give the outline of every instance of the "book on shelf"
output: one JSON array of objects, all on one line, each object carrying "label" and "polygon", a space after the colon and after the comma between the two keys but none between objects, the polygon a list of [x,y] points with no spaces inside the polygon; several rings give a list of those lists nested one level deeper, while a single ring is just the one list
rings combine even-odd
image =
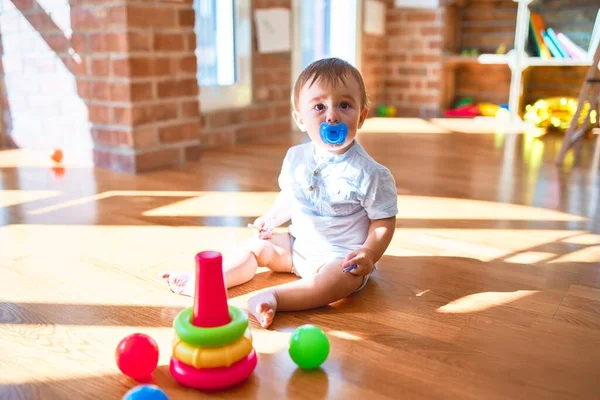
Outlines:
[{"label": "book on shelf", "polygon": [[550,51],[543,39],[542,32],[545,28],[544,22],[540,14],[531,11],[530,16],[530,30],[533,34],[533,39],[535,47],[537,51],[536,55],[544,59],[550,59],[552,56]]},{"label": "book on shelf", "polygon": [[530,45],[533,55],[546,60],[551,58],[581,60],[592,58],[600,43],[600,9],[598,11],[590,38],[589,46],[587,50],[578,45],[563,32],[556,31],[551,27],[547,26],[541,14],[533,11],[530,12],[529,30],[530,32]]},{"label": "book on shelf", "polygon": [[571,58],[567,51],[565,50],[560,42],[557,37],[556,34],[552,28],[548,27],[546,30],[546,32],[549,38],[560,53],[561,54],[561,58],[567,58],[565,59]]},{"label": "book on shelf", "polygon": [[545,43],[549,49],[551,53],[554,58],[560,58],[558,59],[564,58],[562,53],[548,34],[547,31],[542,30],[541,34]]},{"label": "book on shelf", "polygon": [[588,52],[583,49],[568,38],[567,36],[560,32],[557,32],[556,35],[558,40],[562,46],[567,52],[571,57],[573,59],[578,60],[582,60],[588,58]]}]

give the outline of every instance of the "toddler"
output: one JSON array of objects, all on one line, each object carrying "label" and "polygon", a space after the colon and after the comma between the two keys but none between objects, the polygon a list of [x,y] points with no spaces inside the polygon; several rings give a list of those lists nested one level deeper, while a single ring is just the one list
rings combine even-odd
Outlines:
[{"label": "toddler", "polygon": [[[297,79],[292,93],[293,117],[300,130],[308,134],[310,142],[291,147],[286,154],[278,180],[280,191],[272,207],[251,225],[257,232],[256,238],[249,241],[239,254],[223,255],[225,279],[228,288],[244,283],[252,279],[258,266],[268,267],[271,271],[293,273],[303,279],[267,289],[248,301],[248,310],[264,328],[268,327],[272,322],[276,312],[302,310],[323,306],[344,298],[364,287],[391,240],[395,229],[397,209],[397,193],[394,179],[388,169],[374,161],[354,137],[368,115],[368,100],[363,80],[359,71],[350,64],[336,57],[316,61],[307,67]],[[193,296],[194,292],[194,273],[167,273],[163,275],[173,292]],[[334,129],[347,127],[346,139],[329,140],[321,131],[328,127]],[[290,220],[289,233],[273,233],[274,229]]]}]

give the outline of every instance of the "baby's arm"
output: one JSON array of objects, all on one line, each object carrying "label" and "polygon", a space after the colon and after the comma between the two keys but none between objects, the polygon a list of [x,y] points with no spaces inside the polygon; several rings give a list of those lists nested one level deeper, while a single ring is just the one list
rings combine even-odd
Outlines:
[{"label": "baby's arm", "polygon": [[262,216],[256,219],[252,225],[249,226],[258,230],[259,239],[271,239],[273,230],[291,219],[291,202],[286,191],[282,190],[279,193],[270,209]]},{"label": "baby's arm", "polygon": [[281,171],[278,178],[278,183],[281,190],[278,194],[273,204],[265,214],[255,220],[254,224],[248,226],[258,230],[259,239],[270,239],[272,235],[273,230],[291,219],[291,211],[293,196],[291,189],[292,185],[290,181],[291,175],[289,172],[293,157],[293,148],[288,150],[282,164]]},{"label": "baby's arm", "polygon": [[358,275],[368,275],[372,270],[374,265],[383,255],[390,243],[395,232],[396,216],[383,219],[371,220],[367,238],[363,246],[347,255],[346,259],[342,265],[343,269],[356,263],[357,267],[349,272]]},{"label": "baby's arm", "polygon": [[273,229],[281,225],[290,220],[291,216],[291,201],[287,192],[282,190],[278,194],[273,204],[267,212],[262,218],[268,219],[274,223]]}]

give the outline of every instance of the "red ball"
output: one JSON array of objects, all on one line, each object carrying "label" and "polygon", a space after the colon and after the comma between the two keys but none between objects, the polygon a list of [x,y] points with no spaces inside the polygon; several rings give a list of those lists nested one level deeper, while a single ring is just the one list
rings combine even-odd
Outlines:
[{"label": "red ball", "polygon": [[157,367],[159,356],[159,351],[158,346],[155,340],[149,336],[141,333],[136,333],[128,336],[121,340],[116,349],[116,359],[119,369],[126,375],[134,379],[138,380],[150,377],[152,373]]}]

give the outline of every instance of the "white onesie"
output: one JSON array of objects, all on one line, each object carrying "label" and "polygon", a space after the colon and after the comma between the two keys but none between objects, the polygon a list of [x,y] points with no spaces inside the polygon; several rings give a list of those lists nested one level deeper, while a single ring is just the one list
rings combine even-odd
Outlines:
[{"label": "white onesie", "polygon": [[[389,170],[375,161],[355,139],[353,145],[343,154],[317,158],[312,142],[295,146],[289,149],[284,160],[279,178],[279,185],[284,194],[288,195],[292,206],[290,232],[292,239],[292,259],[294,272],[301,277],[306,277],[315,273],[325,264],[335,259],[344,259],[347,254],[361,247],[367,238],[370,220],[389,218],[397,215],[397,195],[395,181]],[[369,276],[365,276],[364,281],[359,290],[366,284]]]}]

